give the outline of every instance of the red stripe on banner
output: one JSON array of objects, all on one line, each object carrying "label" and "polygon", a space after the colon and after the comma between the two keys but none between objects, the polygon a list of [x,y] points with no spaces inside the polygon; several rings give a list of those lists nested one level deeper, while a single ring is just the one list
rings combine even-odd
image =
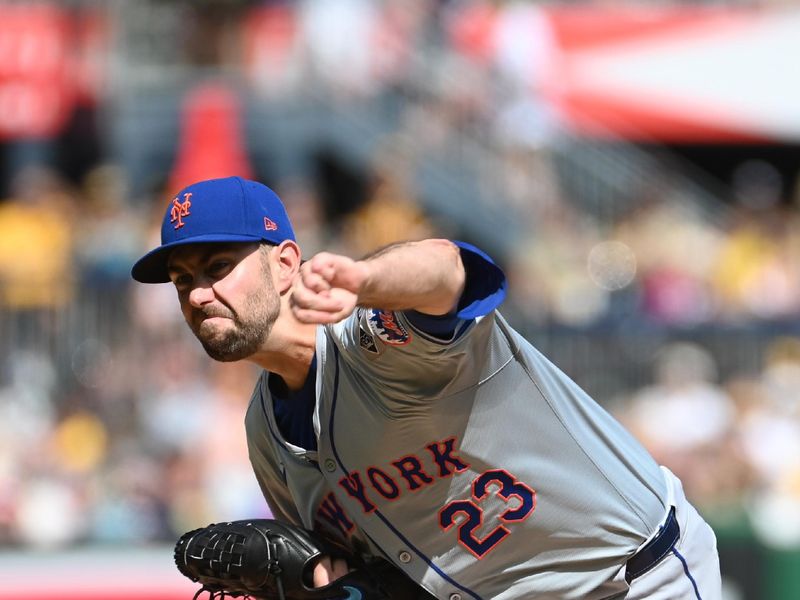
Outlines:
[{"label": "red stripe on banner", "polygon": [[[539,90],[563,117],[565,126],[578,134],[599,138],[690,143],[768,142],[774,139],[775,124],[782,115],[758,110],[757,100],[747,102],[714,89],[716,85],[725,90],[737,89],[731,79],[731,61],[739,44],[752,44],[763,35],[764,27],[776,22],[776,14],[758,10],[705,7],[653,7],[643,6],[623,8],[561,7],[546,8],[555,44],[553,69],[548,70]],[[742,65],[742,78],[751,70],[752,64]],[[776,89],[787,88],[776,79]],[[652,61],[649,73],[645,61]],[[758,60],[768,62],[762,54]],[[654,75],[663,71],[661,78]]]},{"label": "red stripe on banner", "polygon": [[736,26],[748,22],[758,13],[755,9],[733,9],[721,7],[681,6],[660,7],[643,4],[638,6],[617,7],[565,6],[547,6],[545,10],[551,22],[554,37],[562,52],[575,52],[613,44],[633,42],[644,39],[651,40],[657,37],[681,36],[684,31],[701,28],[707,33],[722,27]]},{"label": "red stripe on banner", "polygon": [[697,118],[692,118],[687,109],[678,114],[671,114],[665,110],[645,106],[640,102],[628,102],[588,95],[560,99],[560,109],[576,134],[608,140],[621,139],[640,142],[721,143],[765,143],[770,141],[768,137],[758,135],[750,129],[739,127],[733,123],[722,125],[708,118],[708,111],[697,111]]}]

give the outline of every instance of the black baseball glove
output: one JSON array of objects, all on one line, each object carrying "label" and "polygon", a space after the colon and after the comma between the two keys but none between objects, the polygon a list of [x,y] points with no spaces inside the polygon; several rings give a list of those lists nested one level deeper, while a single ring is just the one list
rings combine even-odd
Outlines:
[{"label": "black baseball glove", "polygon": [[[223,599],[227,596],[274,600],[352,599],[375,600],[426,597],[424,591],[388,562],[379,559],[368,564],[356,560],[342,549],[320,538],[310,531],[268,519],[253,519],[214,524],[182,534],[175,547],[174,556],[176,564],[181,573],[202,586],[194,596],[195,600],[204,592],[209,592],[210,600]],[[354,570],[324,587],[314,588],[312,582],[312,570],[316,559],[324,555],[334,558],[345,558]]]}]

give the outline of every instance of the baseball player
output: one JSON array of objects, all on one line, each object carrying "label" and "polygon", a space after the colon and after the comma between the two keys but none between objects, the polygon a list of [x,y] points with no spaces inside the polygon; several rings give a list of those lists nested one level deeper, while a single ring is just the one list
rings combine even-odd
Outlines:
[{"label": "baseball player", "polygon": [[[162,243],[133,266],[132,277],[143,283],[173,282],[187,323],[211,357],[221,361],[249,360],[263,368],[245,418],[252,466],[275,519],[336,537],[356,552],[385,558],[438,599],[528,598],[565,599],[649,598],[715,600],[722,596],[715,535],[685,498],[679,480],[653,458],[604,410],[508,324],[497,310],[506,294],[506,277],[485,253],[465,243],[431,240],[395,244],[360,261],[324,252],[304,261],[280,199],[266,186],[236,177],[198,182],[179,193],[168,206],[162,225]],[[329,561],[315,569],[315,584],[324,585],[348,570],[340,561]]]}]

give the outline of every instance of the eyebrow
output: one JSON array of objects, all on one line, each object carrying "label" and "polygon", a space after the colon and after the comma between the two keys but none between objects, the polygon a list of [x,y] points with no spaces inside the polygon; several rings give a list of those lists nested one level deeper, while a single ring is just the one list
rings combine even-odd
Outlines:
[{"label": "eyebrow", "polygon": [[[210,245],[198,255],[198,262],[202,263],[206,261],[215,254],[232,250],[235,244],[227,243],[215,243]],[[186,270],[174,265],[168,258],[167,273],[170,275],[177,273],[183,272]]]}]

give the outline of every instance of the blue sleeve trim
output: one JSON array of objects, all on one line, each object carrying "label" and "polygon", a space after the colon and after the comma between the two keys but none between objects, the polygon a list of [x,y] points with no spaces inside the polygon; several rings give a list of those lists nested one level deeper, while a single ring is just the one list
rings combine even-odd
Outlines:
[{"label": "blue sleeve trim", "polygon": [[456,241],[454,242],[461,250],[461,257],[466,273],[466,281],[465,288],[458,305],[456,316],[461,319],[471,319],[488,314],[500,306],[505,299],[507,290],[507,281],[504,273],[485,252],[466,242]]}]

